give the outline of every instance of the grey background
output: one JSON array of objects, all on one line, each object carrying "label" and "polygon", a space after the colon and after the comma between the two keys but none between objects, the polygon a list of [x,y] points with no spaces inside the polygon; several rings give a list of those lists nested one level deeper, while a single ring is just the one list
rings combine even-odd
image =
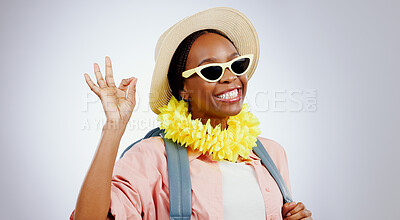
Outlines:
[{"label": "grey background", "polygon": [[400,105],[398,84],[400,65],[399,1],[343,0],[335,1],[313,0],[261,1],[20,1],[5,1],[0,2],[1,93],[1,150],[0,154],[1,180],[1,219],[67,219],[74,207],[80,186],[96,149],[101,134],[101,123],[105,119],[101,104],[85,84],[83,73],[88,72],[93,79],[93,63],[97,61],[104,70],[104,56],[109,55],[113,63],[116,82],[131,76],[138,77],[138,103],[121,143],[120,152],[156,125],[155,116],[148,108],[148,95],[154,60],[154,50],[157,39],[166,29],[184,17],[214,6],[231,6],[245,13],[254,24],[259,35],[261,46],[261,55],[258,68],[250,83],[247,99],[253,113],[257,115],[261,123],[262,136],[275,140],[285,148],[288,157],[292,190],[297,201],[303,201],[312,212],[314,219],[396,219],[397,214],[400,178],[397,161],[399,153]]}]

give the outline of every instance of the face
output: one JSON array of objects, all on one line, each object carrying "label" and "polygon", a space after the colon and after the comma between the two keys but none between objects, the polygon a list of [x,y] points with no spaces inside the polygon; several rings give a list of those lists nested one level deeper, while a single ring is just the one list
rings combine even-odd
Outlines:
[{"label": "face", "polygon": [[[231,72],[228,68],[226,68],[222,77],[219,81],[210,83],[204,80],[196,73],[188,78],[184,79],[184,88],[181,94],[182,98],[190,100],[191,110],[193,118],[224,118],[238,114],[242,108],[244,98],[246,93],[247,85],[247,74],[237,76]],[[227,62],[239,56],[237,51],[232,43],[224,37],[214,33],[206,33],[197,38],[190,49],[188,56],[185,70],[191,69],[203,65],[211,63],[222,63]]]}]

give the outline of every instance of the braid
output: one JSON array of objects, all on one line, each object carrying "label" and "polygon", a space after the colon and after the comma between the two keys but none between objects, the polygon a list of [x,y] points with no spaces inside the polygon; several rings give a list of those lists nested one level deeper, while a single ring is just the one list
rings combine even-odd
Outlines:
[{"label": "braid", "polygon": [[185,69],[188,55],[192,45],[197,38],[204,34],[209,33],[215,33],[220,35],[228,39],[233,45],[233,42],[226,36],[222,33],[216,30],[212,29],[207,29],[205,30],[200,30],[195,32],[191,34],[187,37],[180,43],[173,56],[171,60],[169,68],[167,77],[172,94],[177,100],[181,100],[180,91],[184,90],[183,89],[183,80],[182,73]]}]

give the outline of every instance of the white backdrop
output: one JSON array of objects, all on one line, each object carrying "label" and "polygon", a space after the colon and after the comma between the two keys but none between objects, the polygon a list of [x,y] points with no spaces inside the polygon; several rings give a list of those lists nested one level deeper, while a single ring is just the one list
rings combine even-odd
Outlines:
[{"label": "white backdrop", "polygon": [[0,5],[1,91],[1,181],[0,186],[2,219],[67,219],[74,207],[79,190],[100,138],[101,126],[105,119],[101,104],[85,83],[83,73],[87,72],[94,79],[93,63],[97,61],[104,70],[104,56],[110,56],[113,64],[116,81],[132,76],[138,77],[138,105],[121,142],[120,152],[156,125],[155,116],[148,108],[148,95],[154,60],[154,50],[157,39],[164,31],[179,20],[196,12],[215,6],[230,6],[244,12],[254,24],[260,37],[261,51],[259,66],[249,85],[247,100],[253,112],[261,122],[262,136],[276,140],[286,149],[294,198],[305,203],[313,213],[314,219],[394,219],[397,214],[400,178],[396,159],[399,153],[400,101],[398,84],[400,79],[400,12],[400,1],[343,0],[331,1],[312,0],[262,1],[158,1],[2,1]]}]

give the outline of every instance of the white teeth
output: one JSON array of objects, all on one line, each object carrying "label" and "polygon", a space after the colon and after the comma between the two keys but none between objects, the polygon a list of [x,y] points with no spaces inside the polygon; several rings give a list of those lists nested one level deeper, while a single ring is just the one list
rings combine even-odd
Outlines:
[{"label": "white teeth", "polygon": [[230,99],[234,98],[238,96],[238,89],[234,89],[236,90],[233,90],[229,92],[216,96],[221,99]]}]

